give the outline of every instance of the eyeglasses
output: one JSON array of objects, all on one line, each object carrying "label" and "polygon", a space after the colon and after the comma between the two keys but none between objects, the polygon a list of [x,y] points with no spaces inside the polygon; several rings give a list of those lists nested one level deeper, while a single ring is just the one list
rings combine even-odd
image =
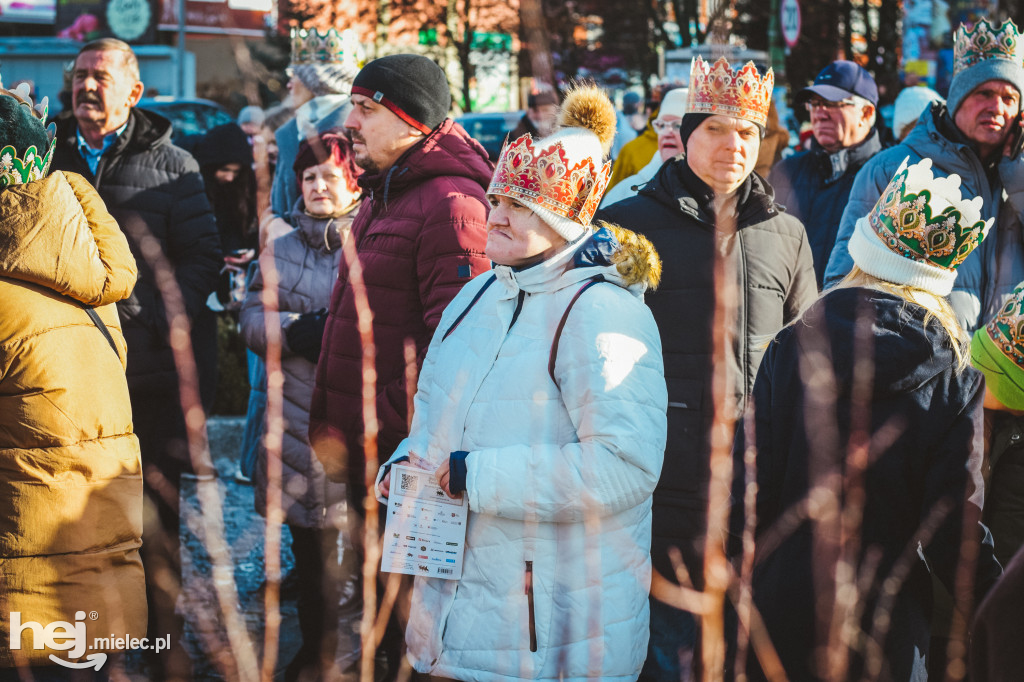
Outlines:
[{"label": "eyeglasses", "polygon": [[667,132],[678,132],[681,127],[681,121],[672,121],[656,120],[652,122],[653,129],[659,134]]},{"label": "eyeglasses", "polygon": [[814,99],[804,104],[808,112],[821,108],[828,109],[839,109],[852,106],[855,106],[855,102],[851,100],[830,101],[818,99]]}]

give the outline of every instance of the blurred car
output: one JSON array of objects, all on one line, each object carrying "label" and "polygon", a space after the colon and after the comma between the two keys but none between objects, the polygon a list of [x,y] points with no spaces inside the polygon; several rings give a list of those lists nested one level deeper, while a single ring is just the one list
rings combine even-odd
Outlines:
[{"label": "blurred car", "polygon": [[511,112],[483,113],[471,113],[455,118],[457,122],[466,130],[468,134],[483,145],[492,161],[496,161],[499,156],[507,134],[515,128],[526,111],[515,111]]},{"label": "blurred car", "polygon": [[177,98],[165,96],[140,99],[137,107],[157,113],[169,119],[172,124],[171,140],[176,145],[189,148],[187,137],[194,139],[212,128],[222,124],[234,122],[234,117],[220,105],[212,101],[198,98]]}]

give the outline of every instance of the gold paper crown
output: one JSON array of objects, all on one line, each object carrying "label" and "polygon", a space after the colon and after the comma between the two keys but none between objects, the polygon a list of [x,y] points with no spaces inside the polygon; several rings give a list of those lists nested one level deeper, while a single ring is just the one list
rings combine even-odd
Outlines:
[{"label": "gold paper crown", "polygon": [[762,126],[766,125],[774,82],[774,71],[770,67],[762,79],[752,61],[748,62],[735,74],[724,57],[718,59],[712,67],[697,55],[692,61],[686,113],[719,114],[747,120]]},{"label": "gold paper crown", "polygon": [[993,221],[981,219],[982,198],[961,199],[959,176],[933,177],[930,159],[924,158],[918,163],[908,166],[908,158],[904,160],[868,217],[869,224],[880,238],[893,252],[915,261],[928,264],[951,271],[958,267],[982,241]]},{"label": "gold paper crown", "polygon": [[34,145],[28,146],[20,157],[16,148],[9,144],[0,149],[0,188],[27,183],[44,178],[48,173],[55,149],[55,136],[56,128],[54,122],[46,127],[46,120],[48,112],[48,98],[44,97],[37,104],[33,104],[30,92],[30,86],[26,83],[22,83],[12,91],[0,87],[0,96],[8,96],[14,99],[36,119],[40,128],[44,128],[49,144],[48,149],[38,151]]},{"label": "gold paper crown", "polygon": [[1020,33],[1013,21],[1009,20],[995,27],[982,17],[971,29],[962,24],[956,31],[954,42],[954,75],[981,62],[994,59],[1006,60],[1017,66],[1024,66],[1024,52]]},{"label": "gold paper crown", "polygon": [[293,28],[291,32],[291,65],[355,62],[356,46],[351,32],[340,33],[332,27],[323,33],[316,29],[303,29]]},{"label": "gold paper crown", "polygon": [[504,146],[487,193],[505,196],[541,207],[586,227],[590,224],[610,179],[611,162],[598,166],[601,161],[586,157],[571,167],[567,152],[560,141],[554,141],[546,149],[536,150],[531,135],[527,134]]}]

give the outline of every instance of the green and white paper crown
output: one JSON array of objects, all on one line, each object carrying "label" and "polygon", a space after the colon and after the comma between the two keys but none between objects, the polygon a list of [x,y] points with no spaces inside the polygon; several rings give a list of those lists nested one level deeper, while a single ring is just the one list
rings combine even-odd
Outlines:
[{"label": "green and white paper crown", "polygon": [[54,124],[45,125],[48,112],[48,98],[44,97],[38,104],[33,105],[30,92],[30,86],[26,83],[22,83],[13,90],[0,88],[0,96],[11,97],[27,110],[25,119],[32,125],[38,125],[41,132],[44,131],[49,142],[47,150],[38,150],[35,145],[29,145],[21,155],[14,145],[8,144],[0,148],[0,189],[13,185],[27,183],[44,178],[48,173],[55,149],[55,135],[56,129]]},{"label": "green and white paper crown", "polygon": [[859,267],[869,274],[889,282],[914,286],[945,297],[951,291],[957,268],[983,240],[993,220],[981,220],[983,201],[979,196],[964,200],[960,193],[961,178],[954,174],[944,177],[933,177],[931,160],[926,158],[908,167],[908,158],[904,160],[869,215],[859,220],[850,242],[850,254]]},{"label": "green and white paper crown", "polygon": [[1024,283],[1020,283],[1002,308],[988,324],[974,333],[971,346],[972,364],[984,373],[987,387],[1003,404],[1012,409],[1024,410]]},{"label": "green and white paper crown", "polygon": [[957,29],[954,40],[954,76],[966,69],[988,60],[1006,60],[1019,67],[1024,65],[1024,47],[1020,33],[1013,21],[1009,20],[998,26],[994,26],[982,17],[971,29],[962,25]]},{"label": "green and white paper crown", "polygon": [[291,66],[312,65],[330,63],[349,63],[356,64],[359,57],[360,47],[353,32],[349,30],[340,32],[333,28],[322,33],[316,29],[303,29],[293,28],[291,32]]}]

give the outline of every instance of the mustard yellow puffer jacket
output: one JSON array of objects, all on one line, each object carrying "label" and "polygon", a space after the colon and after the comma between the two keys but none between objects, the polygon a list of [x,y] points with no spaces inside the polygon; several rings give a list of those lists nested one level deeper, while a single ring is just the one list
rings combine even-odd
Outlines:
[{"label": "mustard yellow puffer jacket", "polygon": [[[143,567],[141,563],[142,487],[139,447],[135,436],[125,373],[126,349],[114,303],[129,296],[137,278],[136,264],[124,236],[95,191],[81,176],[56,172],[43,180],[0,190],[0,666],[53,665],[50,653],[64,660],[78,660],[111,648],[94,645],[93,637],[145,637],[147,617]],[[116,354],[81,304],[95,307],[117,345]],[[69,629],[44,630],[53,623],[63,621]]]}]

